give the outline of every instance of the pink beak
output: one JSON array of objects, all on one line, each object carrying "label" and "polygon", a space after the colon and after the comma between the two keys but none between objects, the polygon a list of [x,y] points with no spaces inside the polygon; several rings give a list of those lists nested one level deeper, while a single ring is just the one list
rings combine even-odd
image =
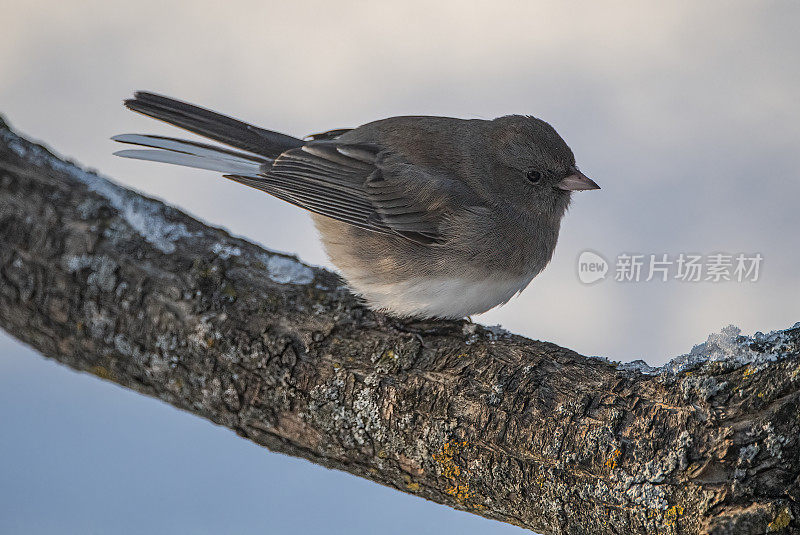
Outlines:
[{"label": "pink beak", "polygon": [[568,191],[601,189],[599,185],[591,179],[576,169],[574,169],[574,172],[563,179],[556,185],[557,188]]}]

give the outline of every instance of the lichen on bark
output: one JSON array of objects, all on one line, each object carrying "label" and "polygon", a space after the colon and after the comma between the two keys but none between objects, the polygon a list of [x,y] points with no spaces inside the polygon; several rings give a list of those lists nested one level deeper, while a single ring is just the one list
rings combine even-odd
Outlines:
[{"label": "lichen on bark", "polygon": [[546,533],[789,533],[798,528],[800,489],[798,405],[800,324],[784,332],[746,338],[729,329],[669,366],[657,370],[583,357],[562,347],[463,322],[398,320],[364,309],[335,274],[261,248],[87,172],[20,137],[0,121],[0,326],[47,357],[200,415],[274,451],[297,456],[460,509]]}]

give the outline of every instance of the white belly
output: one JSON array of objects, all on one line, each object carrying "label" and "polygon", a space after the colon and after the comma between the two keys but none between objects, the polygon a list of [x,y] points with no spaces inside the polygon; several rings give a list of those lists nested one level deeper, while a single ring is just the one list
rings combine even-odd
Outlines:
[{"label": "white belly", "polygon": [[417,278],[399,282],[385,283],[367,283],[351,280],[351,285],[355,291],[365,298],[371,307],[385,310],[400,316],[461,318],[469,315],[481,313],[506,302],[527,286],[532,279],[532,275],[519,278],[509,279],[492,278],[478,281],[458,278],[443,278],[427,279]]}]

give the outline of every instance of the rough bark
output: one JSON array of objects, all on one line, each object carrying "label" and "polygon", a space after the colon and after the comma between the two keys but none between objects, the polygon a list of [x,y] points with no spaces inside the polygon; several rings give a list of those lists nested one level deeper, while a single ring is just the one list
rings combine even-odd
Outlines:
[{"label": "rough bark", "polygon": [[334,274],[266,250],[79,169],[16,135],[0,120],[0,326],[49,358],[202,416],[272,450],[345,471],[439,503],[548,534],[731,533],[794,532],[800,512],[798,397],[800,326],[771,337],[736,342],[749,356],[676,366],[648,375],[563,348],[459,321],[401,321],[364,309]]}]

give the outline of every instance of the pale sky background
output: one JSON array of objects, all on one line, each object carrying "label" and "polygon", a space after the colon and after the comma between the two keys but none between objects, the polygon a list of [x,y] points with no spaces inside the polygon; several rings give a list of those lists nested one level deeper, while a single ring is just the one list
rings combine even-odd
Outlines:
[{"label": "pale sky background", "polygon": [[[798,267],[800,112],[800,39],[796,30],[800,9],[798,2],[430,2],[375,3],[361,2],[15,2],[0,0],[0,111],[16,129],[126,185],[169,202],[210,223],[315,264],[329,266],[306,213],[208,172],[114,158],[110,136],[120,133],[180,133],[123,109],[121,100],[140,88],[184,99],[278,131],[299,136],[394,115],[427,114],[487,119],[510,113],[532,114],[551,122],[572,147],[582,169],[604,189],[578,194],[565,220],[553,262],[519,298],[474,320],[563,345],[585,354],[660,364],[732,322],[748,333],[788,327],[800,320]],[[158,403],[47,362],[5,335],[0,337],[0,533],[189,532],[296,533],[513,533],[521,530],[461,513],[258,448],[222,429]],[[576,278],[577,255],[590,248],[613,262],[619,253],[761,253],[764,259],[757,283],[601,282],[587,287]]]}]

